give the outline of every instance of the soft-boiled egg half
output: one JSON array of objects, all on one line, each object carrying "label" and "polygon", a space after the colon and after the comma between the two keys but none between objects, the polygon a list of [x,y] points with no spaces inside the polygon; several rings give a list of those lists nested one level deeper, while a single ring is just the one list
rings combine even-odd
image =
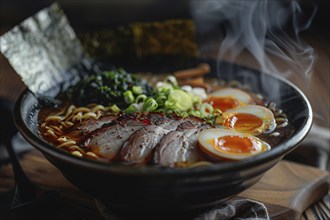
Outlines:
[{"label": "soft-boiled egg half", "polygon": [[240,106],[234,109],[231,109],[225,112],[217,119],[217,123],[221,124],[225,127],[237,131],[257,135],[263,133],[269,133],[273,131],[276,127],[276,122],[273,114],[271,110],[262,106],[256,105],[248,105],[244,106]]},{"label": "soft-boiled egg half", "polygon": [[238,89],[232,88],[225,88],[216,91],[208,95],[207,99],[205,101],[213,106],[213,108],[217,108],[221,110],[223,112],[229,110],[227,109],[232,109],[242,105],[252,104],[253,100],[250,95],[243,91]]},{"label": "soft-boiled egg half", "polygon": [[269,150],[270,150],[270,146],[265,142],[254,136],[233,131],[225,129],[208,129],[203,131],[198,134],[198,145],[201,150],[207,155],[214,159],[218,159],[239,160],[253,156]]}]

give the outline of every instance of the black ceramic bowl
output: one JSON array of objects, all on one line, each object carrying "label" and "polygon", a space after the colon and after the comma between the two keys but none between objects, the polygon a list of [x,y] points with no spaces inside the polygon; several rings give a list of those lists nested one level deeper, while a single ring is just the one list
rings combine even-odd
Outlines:
[{"label": "black ceramic bowl", "polygon": [[[301,91],[291,83],[284,79],[239,66],[223,63],[231,74],[224,74],[224,79],[230,80],[234,79],[253,86],[254,91],[263,94],[266,99],[274,99],[274,93],[272,89],[277,86],[276,100],[278,107],[286,111],[294,130],[293,136],[267,152],[241,161],[216,164],[211,166],[185,169],[180,168],[176,169],[152,167],[133,167],[115,164],[107,164],[91,160],[78,158],[56,148],[42,139],[38,131],[38,113],[40,108],[36,99],[30,92],[26,91],[21,95],[16,104],[15,111],[16,126],[28,142],[43,153],[48,160],[58,168],[69,181],[83,191],[93,196],[116,213],[123,216],[136,218],[139,216],[155,218],[155,215],[173,219],[173,216],[182,218],[182,216],[189,217],[213,205],[224,202],[245,190],[257,182],[267,170],[271,168],[298,145],[308,133],[312,123],[312,112],[309,102]],[[216,62],[211,62],[212,69],[215,69]]]}]

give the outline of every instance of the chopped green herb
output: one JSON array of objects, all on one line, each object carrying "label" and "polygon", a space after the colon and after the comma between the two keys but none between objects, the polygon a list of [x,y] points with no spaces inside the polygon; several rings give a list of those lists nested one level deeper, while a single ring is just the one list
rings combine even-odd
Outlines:
[{"label": "chopped green herb", "polygon": [[212,122],[222,111],[215,109],[208,103],[202,103],[202,98],[186,89],[181,89],[174,76],[169,76],[162,82],[160,82],[153,88],[144,81],[135,75],[128,73],[122,69],[117,70],[101,72],[90,76],[86,78],[68,90],[67,95],[70,99],[75,101],[79,105],[86,105],[92,103],[103,104],[101,105],[109,106],[112,111],[117,113],[120,112],[130,113],[139,112],[159,112],[167,114],[175,113],[183,117],[186,117],[191,115],[202,118],[207,121]]},{"label": "chopped green herb", "polygon": [[75,101],[79,105],[86,105],[92,103],[96,103],[108,106],[115,104],[120,108],[125,108],[129,106],[134,98],[133,94],[124,93],[128,91],[133,91],[134,95],[138,92],[142,94],[150,95],[152,90],[151,86],[150,86],[143,80],[137,77],[136,75],[128,73],[122,69],[117,69],[117,70],[101,72],[90,76],[82,80],[76,85],[72,87],[68,90],[67,95],[70,99]]}]

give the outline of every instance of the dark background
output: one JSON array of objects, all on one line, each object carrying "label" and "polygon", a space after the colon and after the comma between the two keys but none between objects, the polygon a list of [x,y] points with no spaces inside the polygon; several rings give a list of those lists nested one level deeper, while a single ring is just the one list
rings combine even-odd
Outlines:
[{"label": "dark background", "polygon": [[[98,28],[115,26],[119,24],[127,24],[134,21],[157,21],[169,18],[187,18],[191,17],[189,7],[189,0],[142,0],[140,1],[128,0],[61,0],[58,1],[72,24],[76,28]],[[14,26],[43,8],[48,6],[54,2],[50,0],[0,0],[0,22],[2,27],[12,27]],[[318,6],[318,11],[309,32],[316,29],[324,34],[329,35],[329,17],[330,1],[324,0],[305,0],[300,2],[302,8],[306,13],[307,16],[314,4]],[[286,2],[291,0],[282,0]]]},{"label": "dark background", "polygon": [[[160,21],[171,18],[191,18],[190,7],[190,0],[142,0],[138,1],[128,0],[58,0],[68,18],[71,24],[77,32],[86,30],[91,31],[114,27],[123,24],[123,25],[138,21]],[[303,83],[295,83],[304,91],[311,102],[315,113],[316,123],[329,128],[330,122],[329,107],[330,103],[329,96],[329,69],[330,43],[329,39],[330,13],[330,1],[326,0],[304,0],[299,2],[307,19],[309,18],[315,5],[317,6],[317,12],[310,28],[300,33],[303,40],[313,47],[318,57],[316,61],[313,76],[309,83],[310,87]],[[27,18],[31,16],[40,10],[54,3],[54,1],[48,0],[0,0],[0,35],[4,33]],[[10,92],[11,84],[15,85],[14,81],[20,79],[12,73],[14,72],[4,57],[0,55],[1,64],[0,69],[0,96],[8,96],[12,99],[15,100],[19,93]],[[237,63],[242,65],[254,67],[251,60],[245,58],[237,61]],[[289,2],[292,0],[278,0],[285,2]],[[217,52],[217,47],[215,47],[215,55]],[[292,81],[297,82],[294,78]]]}]

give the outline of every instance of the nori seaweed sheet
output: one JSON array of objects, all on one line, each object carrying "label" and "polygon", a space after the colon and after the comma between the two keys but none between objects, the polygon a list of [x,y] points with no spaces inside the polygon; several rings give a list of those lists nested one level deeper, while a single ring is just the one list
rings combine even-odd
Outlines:
[{"label": "nori seaweed sheet", "polygon": [[86,71],[81,71],[81,67],[88,69],[90,65],[89,58],[63,12],[58,4],[54,3],[49,7],[42,10],[33,16],[27,19],[0,37],[1,51],[8,60],[15,70],[21,77],[28,89],[38,96],[54,96],[58,93],[60,89],[68,86],[77,82]]},{"label": "nori seaweed sheet", "polygon": [[126,63],[130,60],[140,60],[141,58],[154,57],[162,59],[167,56],[174,57],[198,57],[198,49],[195,40],[195,27],[193,21],[189,20],[168,20],[160,22],[139,22],[133,23],[127,26],[119,26],[118,28],[96,32],[91,32],[80,35],[83,45],[81,44],[67,18],[56,2],[49,7],[42,10],[33,16],[27,19],[2,36],[0,38],[1,45],[0,49],[28,88],[32,92],[39,97],[49,96],[54,97],[61,91],[76,83],[87,74],[96,71],[97,66],[88,55],[87,52],[94,58],[100,61],[109,60],[112,64],[116,64],[116,60],[125,60]]}]

